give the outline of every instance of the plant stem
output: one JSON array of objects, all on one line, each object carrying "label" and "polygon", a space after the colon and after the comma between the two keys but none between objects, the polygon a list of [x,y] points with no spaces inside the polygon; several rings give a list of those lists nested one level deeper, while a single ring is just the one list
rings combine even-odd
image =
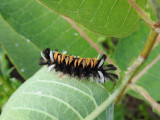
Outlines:
[{"label": "plant stem", "polygon": [[6,79],[4,79],[1,75],[0,77],[0,81],[2,84],[3,86],[4,84],[4,88],[7,94],[8,92],[10,96],[14,91],[12,87]]},{"label": "plant stem", "polygon": [[139,66],[139,63],[140,65],[142,61],[140,60],[142,59],[138,59],[133,65],[131,70],[127,72],[125,76],[122,81],[122,83],[119,87],[119,88],[114,91],[109,97],[109,98],[104,101],[99,107],[98,105],[98,108],[87,116],[88,117],[84,119],[86,120],[93,120],[94,119],[104,111],[107,107],[107,106],[111,104],[123,89],[131,77],[133,72],[136,70],[137,66]]},{"label": "plant stem", "polygon": [[120,98],[124,93],[129,83],[130,84],[132,80],[132,78],[133,78],[135,74],[139,69],[145,61],[150,53],[153,47],[157,37],[158,37],[158,33],[154,30],[156,29],[151,29],[148,39],[140,55],[138,59],[139,59],[142,61],[138,64],[140,65],[137,65],[135,70],[128,81],[127,82],[126,84],[120,93],[117,97],[115,103],[117,103]]},{"label": "plant stem", "polygon": [[136,92],[142,96],[151,104],[152,108],[156,109],[160,114],[160,106],[148,93],[145,89],[140,86],[134,84],[130,84],[129,87],[129,88],[134,90]]},{"label": "plant stem", "polygon": [[140,55],[142,57],[145,59],[147,58],[149,54],[152,49],[157,37],[158,37],[158,33],[154,30],[156,29],[151,29],[151,31],[149,35],[148,39]]},{"label": "plant stem", "polygon": [[[122,94],[123,94],[126,89],[128,85],[131,81],[133,77],[142,64],[144,63],[145,59],[143,57],[139,56],[137,60],[135,61],[131,67],[132,68],[128,71],[127,72],[125,76],[122,80],[122,82],[118,89],[117,89],[113,92],[109,98],[110,99],[108,99],[101,104],[95,114],[95,111],[94,111],[88,116],[86,120],[88,120],[88,118],[90,118],[94,119],[102,112],[103,112],[108,105],[111,104],[112,101],[115,100],[115,104],[119,99]],[[116,97],[116,101],[115,99]]]},{"label": "plant stem", "polygon": [[[145,59],[141,58],[143,57],[138,57],[138,58],[134,63],[131,68],[126,74],[124,78],[123,80],[122,78],[122,83],[124,84],[123,87],[119,93],[115,101],[115,105],[116,104],[124,93],[128,85],[128,83],[129,85],[133,77],[137,71],[144,62]],[[127,77],[128,76],[130,77]],[[129,79],[126,79],[127,78]]]},{"label": "plant stem", "polygon": [[145,19],[144,20],[151,29],[148,39],[140,55],[137,60],[137,62],[140,61],[137,65],[134,66],[136,66],[135,70],[133,70],[132,74],[128,80],[127,79],[126,83],[121,91],[117,97],[115,103],[117,103],[120,98],[124,93],[129,83],[130,84],[132,80],[132,78],[133,78],[135,74],[139,69],[145,61],[149,55],[155,43],[157,36],[158,38],[158,33],[156,31],[157,28],[159,28],[159,23],[158,26],[154,26],[157,24],[157,21],[156,24],[155,24],[143,10],[139,8],[133,0],[128,0],[130,4],[134,7],[141,17],[141,18]]}]

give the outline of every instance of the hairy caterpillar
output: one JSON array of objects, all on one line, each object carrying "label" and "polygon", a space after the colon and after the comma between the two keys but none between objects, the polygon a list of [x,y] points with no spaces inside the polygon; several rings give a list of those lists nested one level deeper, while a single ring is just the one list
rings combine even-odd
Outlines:
[{"label": "hairy caterpillar", "polygon": [[114,83],[117,81],[115,81],[118,77],[119,76],[109,71],[113,71],[118,69],[112,64],[104,65],[104,62],[107,56],[106,55],[102,55],[102,56],[99,60],[96,58],[84,58],[76,57],[60,53],[61,52],[56,51],[52,51],[48,48],[47,48],[41,52],[42,59],[41,57],[39,65],[47,65],[49,70],[54,69],[57,71],[60,71],[64,73],[64,74],[68,74],[74,76],[81,77],[79,78],[85,77],[89,77],[93,76],[98,82],[103,83],[108,80],[110,80],[114,82]]}]

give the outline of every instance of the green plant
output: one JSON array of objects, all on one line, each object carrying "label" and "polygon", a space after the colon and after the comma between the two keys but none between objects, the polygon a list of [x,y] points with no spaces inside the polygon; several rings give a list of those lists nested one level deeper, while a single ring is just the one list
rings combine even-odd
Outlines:
[{"label": "green plant", "polygon": [[[158,75],[159,71],[160,49],[159,41],[157,38],[160,30],[159,15],[160,14],[159,10],[160,6],[158,0],[150,0],[154,9],[154,12],[157,18],[155,23],[150,17],[148,13],[146,13],[145,8],[148,0],[101,0],[103,1],[79,0],[36,0],[0,0],[0,38],[1,46],[7,54],[10,60],[25,79],[28,79],[11,97],[5,106],[1,116],[0,120],[15,120],[19,119],[28,120],[32,119],[36,120],[69,119],[103,119],[113,120],[114,100],[118,101],[125,92],[147,102],[150,106],[154,108],[156,113],[160,114],[160,105],[156,102],[160,100],[159,88],[160,84]],[[120,76],[116,86],[112,89],[113,83],[109,81],[102,85],[88,80],[81,81],[76,78],[66,77],[60,77],[59,72],[58,74],[46,71],[46,67],[40,69],[38,65],[41,50],[48,47],[54,50],[54,49],[58,48],[59,51],[67,50],[69,55],[70,54],[83,57],[95,57],[99,54],[107,53],[106,49],[100,44],[104,42],[109,46],[107,62],[110,63],[114,63],[118,68],[118,72]],[[113,39],[110,37],[118,37],[119,39],[116,47],[110,42],[106,42]]]},{"label": "green plant", "polygon": [[9,65],[7,58],[6,60],[6,56],[5,54],[2,50],[0,47],[0,99],[1,97],[0,102],[0,104],[1,108],[0,108],[1,110],[5,102],[9,99],[10,95],[12,95],[13,92],[17,89],[21,82],[20,82],[15,78],[11,78],[10,75],[11,71],[12,73],[13,68],[10,68]]}]

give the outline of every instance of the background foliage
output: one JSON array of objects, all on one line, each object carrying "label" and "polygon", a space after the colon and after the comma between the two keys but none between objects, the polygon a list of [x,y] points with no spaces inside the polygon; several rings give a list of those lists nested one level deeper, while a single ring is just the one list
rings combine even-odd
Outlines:
[{"label": "background foliage", "polygon": [[[94,118],[99,119],[105,119],[112,120],[113,118],[114,105],[113,100],[116,98],[126,73],[131,69],[131,65],[136,61],[146,42],[149,34],[150,29],[140,18],[138,14],[128,1],[120,0],[103,0],[99,1],[83,0],[67,0],[69,1],[61,0],[41,0],[37,1],[33,0],[0,0],[0,40],[1,46],[11,62],[20,74],[25,80],[28,79],[11,97],[5,106],[0,120],[10,120],[14,115],[14,119],[32,119],[36,120],[43,119],[63,119],[67,118],[88,119]],[[72,55],[84,57],[96,57],[100,53],[109,53],[108,55],[110,59],[118,68],[118,74],[120,74],[120,78],[116,86],[112,90],[113,84],[112,82],[108,82],[103,85],[88,81],[74,80],[76,78],[65,77],[60,79],[55,73],[48,73],[45,68],[40,69],[38,64],[40,56],[40,52],[47,47],[53,49],[57,49],[61,52],[66,49],[68,55],[72,54]],[[158,39],[148,58],[138,71],[133,79],[133,83],[141,88],[149,94],[154,101],[160,101],[159,87],[160,85],[158,74],[160,71],[160,56],[159,52],[160,47]],[[128,87],[127,93],[137,98],[148,102],[149,101],[130,87]],[[136,4],[145,11],[147,0],[135,0]],[[122,106],[117,106],[115,114],[115,118],[122,109],[124,110]],[[14,88],[12,92],[9,90],[10,95],[18,87],[20,83],[16,82],[16,87],[9,86],[9,88]],[[9,97],[2,97],[0,104],[3,104]],[[120,38],[120,39],[114,41],[113,37]],[[5,86],[3,80],[1,85]],[[116,42],[118,42],[117,46],[115,47]],[[156,16],[157,14],[157,10],[155,10]],[[151,16],[155,16],[151,12]],[[124,119],[124,115],[120,118]]]}]

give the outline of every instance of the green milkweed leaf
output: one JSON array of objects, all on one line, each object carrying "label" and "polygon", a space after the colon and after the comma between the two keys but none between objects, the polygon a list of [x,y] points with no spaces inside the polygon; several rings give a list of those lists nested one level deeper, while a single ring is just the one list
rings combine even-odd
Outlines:
[{"label": "green milkweed leaf", "polygon": [[48,72],[45,66],[44,68],[40,69],[37,73],[25,82],[11,97],[8,102],[5,106],[1,116],[0,120],[15,120],[19,119],[28,120],[34,119],[35,120],[61,120],[72,119],[81,120],[83,119],[90,120],[94,118],[99,119],[113,120],[113,104],[111,104],[111,98],[116,98],[106,90],[101,84],[87,80],[79,80],[71,77],[63,76],[59,72],[58,74],[53,71]]},{"label": "green milkweed leaf", "polygon": [[[103,0],[99,1],[87,0],[66,0],[39,0],[41,3],[45,5],[52,10],[56,12],[66,16],[76,21],[86,27],[90,30],[97,33],[107,36],[118,37],[123,37],[128,35],[135,31],[138,27],[139,21],[139,17],[135,10],[131,6],[128,2],[127,0]],[[136,0],[136,2],[140,7],[145,8],[145,6],[147,2],[147,0]]]}]

